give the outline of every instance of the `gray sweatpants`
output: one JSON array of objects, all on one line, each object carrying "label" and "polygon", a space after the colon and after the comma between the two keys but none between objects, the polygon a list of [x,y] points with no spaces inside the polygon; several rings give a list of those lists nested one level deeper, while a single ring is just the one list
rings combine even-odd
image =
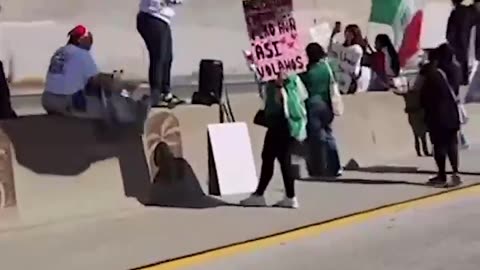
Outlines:
[{"label": "gray sweatpants", "polygon": [[44,92],[42,96],[42,105],[47,112],[67,116],[88,119],[100,119],[108,121],[113,119],[117,122],[124,123],[143,123],[147,118],[150,107],[147,100],[142,100],[136,101],[130,98],[123,97],[118,94],[114,94],[107,99],[107,105],[104,105],[101,99],[95,96],[86,96],[86,111],[76,111],[73,105],[72,96],[66,95],[60,95]]},{"label": "gray sweatpants", "polygon": [[60,95],[51,93],[45,91],[42,96],[42,104],[44,109],[49,113],[58,114],[66,116],[70,116],[74,117],[92,119],[102,119],[105,115],[105,111],[102,104],[100,99],[98,97],[90,96],[86,96],[86,110],[82,111],[76,110],[73,105],[73,100],[71,95]]}]

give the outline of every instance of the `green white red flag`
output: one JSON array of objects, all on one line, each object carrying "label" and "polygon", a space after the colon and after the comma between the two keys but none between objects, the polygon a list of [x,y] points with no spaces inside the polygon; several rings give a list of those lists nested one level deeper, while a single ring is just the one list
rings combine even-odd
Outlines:
[{"label": "green white red flag", "polygon": [[400,59],[400,64],[403,68],[408,61],[420,51],[420,41],[424,14],[423,10],[424,6],[424,0],[372,0],[372,5],[370,17],[370,22],[389,25],[393,28],[394,36],[394,42],[398,50]]}]

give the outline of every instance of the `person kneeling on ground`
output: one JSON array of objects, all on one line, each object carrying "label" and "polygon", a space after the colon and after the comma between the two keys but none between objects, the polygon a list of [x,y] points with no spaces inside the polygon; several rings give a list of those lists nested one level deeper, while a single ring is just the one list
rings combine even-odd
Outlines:
[{"label": "person kneeling on ground", "polygon": [[260,179],[257,189],[250,197],[240,202],[245,206],[252,206],[261,207],[266,206],[264,194],[274,174],[274,170],[275,158],[279,161],[284,182],[285,190],[285,198],[276,204],[275,207],[292,208],[298,208],[299,204],[295,194],[295,178],[292,171],[291,152],[294,140],[300,141],[306,139],[306,116],[305,101],[309,96],[299,76],[295,75],[290,76],[280,75],[276,81],[268,82],[263,96],[265,103],[264,116],[261,124],[256,123],[267,127],[267,131],[264,142],[262,154],[262,163]]},{"label": "person kneeling on ground", "polygon": [[[93,37],[86,27],[78,25],[68,33],[69,39],[67,45],[60,48],[55,52],[51,59],[46,78],[46,86],[42,98],[42,104],[47,113],[81,118],[96,119],[104,119],[112,116],[107,113],[106,103],[111,104],[115,110],[120,106],[124,110],[126,109],[132,112],[133,116],[128,118],[136,118],[140,110],[136,109],[141,107],[142,114],[141,118],[145,118],[148,111],[148,106],[145,106],[142,102],[138,103],[121,94],[121,92],[114,89],[103,89],[115,84],[111,81],[116,79],[114,75],[110,75],[99,72],[96,64],[90,52],[93,42]],[[125,112],[116,111],[115,114],[120,115]],[[136,119],[131,119],[127,121],[136,121]]]}]

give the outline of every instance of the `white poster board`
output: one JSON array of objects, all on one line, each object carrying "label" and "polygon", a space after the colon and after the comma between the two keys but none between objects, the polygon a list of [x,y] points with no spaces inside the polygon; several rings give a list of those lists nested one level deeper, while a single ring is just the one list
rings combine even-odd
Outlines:
[{"label": "white poster board", "polygon": [[236,123],[212,124],[208,125],[209,155],[209,187],[211,195],[227,195],[251,193],[255,191],[258,183],[257,175],[248,128],[246,123],[240,122]]},{"label": "white poster board", "polygon": [[328,22],[324,22],[315,25],[309,29],[311,42],[315,42],[319,44],[325,49],[327,49],[330,41],[331,33],[332,35],[332,30]]}]

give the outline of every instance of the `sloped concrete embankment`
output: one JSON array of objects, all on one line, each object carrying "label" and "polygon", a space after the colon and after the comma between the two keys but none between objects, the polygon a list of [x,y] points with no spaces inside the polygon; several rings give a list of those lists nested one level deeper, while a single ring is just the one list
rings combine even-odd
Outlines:
[{"label": "sloped concrete embankment", "polygon": [[[132,76],[136,78],[145,79],[148,60],[143,42],[136,31],[135,24],[139,1],[131,0],[86,0],[82,1],[70,0],[4,0],[1,4],[3,8],[0,18],[1,50],[3,60],[13,59],[14,81],[38,84],[42,83],[50,57],[54,51],[66,41],[66,34],[75,24],[83,23],[93,31],[95,40],[94,53],[101,68],[106,71],[123,68]],[[174,38],[174,58],[173,75],[178,76],[189,76],[197,72],[200,59],[205,58],[221,59],[225,65],[226,74],[248,74],[241,50],[249,47],[241,0],[188,0],[177,9],[177,15],[172,26]],[[315,18],[319,20],[332,22],[337,20],[366,24],[370,4],[369,0],[357,0],[358,4],[352,9],[349,0],[330,1],[326,0],[307,1],[303,0],[294,0],[296,15],[301,33],[305,37]]]}]

